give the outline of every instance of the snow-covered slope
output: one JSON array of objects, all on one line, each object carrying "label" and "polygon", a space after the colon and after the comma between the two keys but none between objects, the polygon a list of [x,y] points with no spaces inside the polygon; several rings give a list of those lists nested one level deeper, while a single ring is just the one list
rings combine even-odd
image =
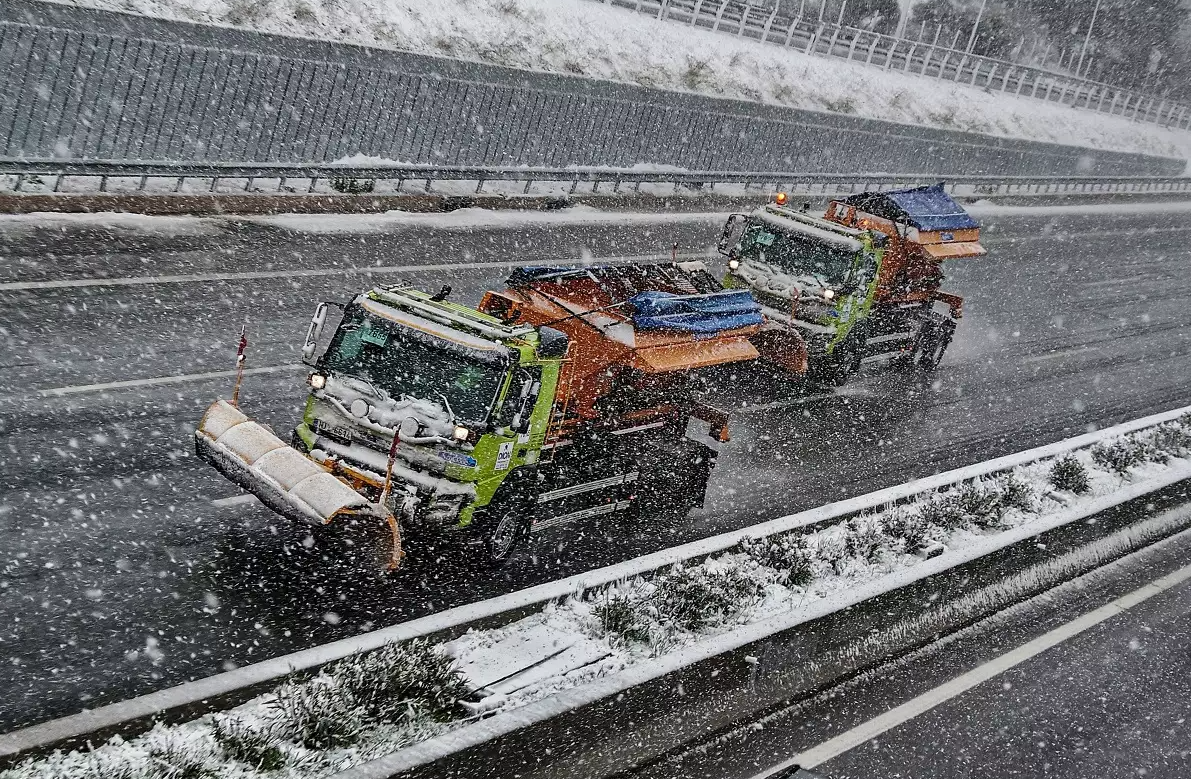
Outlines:
[{"label": "snow-covered slope", "polygon": [[833,58],[819,58],[765,44],[654,19],[585,0],[56,0],[61,3],[206,23],[247,27],[261,31],[400,49],[518,67],[591,76],[656,87],[1010,137],[1180,157],[1191,157],[1191,133],[1164,129],[1091,112],[900,73],[893,73]]}]

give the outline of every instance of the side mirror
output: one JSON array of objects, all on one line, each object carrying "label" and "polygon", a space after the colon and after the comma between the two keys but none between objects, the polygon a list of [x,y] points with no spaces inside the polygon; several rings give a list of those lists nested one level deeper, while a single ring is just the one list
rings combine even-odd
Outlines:
[{"label": "side mirror", "polygon": [[542,326],[539,330],[539,344],[537,350],[538,359],[563,359],[566,355],[569,343],[568,338],[564,332],[548,326]]},{"label": "side mirror", "polygon": [[733,214],[730,215],[717,244],[718,251],[725,256],[729,254],[731,250],[739,241],[743,233],[746,226],[747,216],[744,214]]},{"label": "side mirror", "polygon": [[342,308],[341,304],[329,302],[322,302],[317,307],[310,323],[302,351],[303,361],[309,363],[313,358],[317,350],[319,340],[325,325],[330,306],[334,306]]}]

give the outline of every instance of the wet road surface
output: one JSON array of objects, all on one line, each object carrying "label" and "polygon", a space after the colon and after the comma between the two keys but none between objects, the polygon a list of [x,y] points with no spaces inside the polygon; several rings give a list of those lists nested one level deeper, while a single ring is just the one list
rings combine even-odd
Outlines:
[{"label": "wet road surface", "polygon": [[[1191,296],[1191,255],[1181,214],[1155,212],[1125,215],[985,216],[988,258],[949,265],[949,289],[966,297],[966,314],[944,363],[929,382],[873,371],[829,395],[751,369],[721,375],[711,399],[733,407],[733,436],[712,477],[707,506],[682,521],[631,527],[611,521],[548,531],[519,560],[499,571],[469,570],[447,560],[419,559],[396,580],[380,584],[342,578],[306,547],[308,536],[250,501],[192,454],[190,435],[205,405],[230,391],[230,369],[241,324],[248,319],[249,366],[273,370],[246,378],[242,406],[281,432],[294,425],[305,396],[297,353],[315,302],[347,298],[369,283],[404,279],[432,290],[449,282],[455,299],[473,303],[505,276],[504,264],[665,254],[676,241],[687,252],[704,250],[718,237],[719,218],[625,225],[505,226],[468,232],[411,225],[378,234],[313,234],[213,220],[154,230],[0,225],[0,448],[6,457],[0,489],[0,730],[6,730],[694,539],[1077,434],[1088,429],[1191,403],[1191,337],[1186,302]],[[122,280],[105,286],[78,280],[99,276]],[[353,268],[402,268],[364,275]],[[149,276],[190,277],[141,284]]]}]

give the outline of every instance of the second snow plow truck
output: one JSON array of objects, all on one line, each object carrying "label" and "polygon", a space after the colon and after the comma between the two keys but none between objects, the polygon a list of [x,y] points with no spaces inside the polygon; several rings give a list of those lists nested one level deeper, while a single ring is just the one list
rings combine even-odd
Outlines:
[{"label": "second snow plow truck", "polygon": [[732,214],[721,237],[718,249],[729,258],[725,287],[751,290],[764,309],[766,324],[753,340],[765,360],[821,382],[843,384],[865,361],[894,360],[918,370],[932,371],[942,358],[962,313],[962,297],[941,291],[943,260],[986,254],[979,242],[980,225],[938,185],[882,192],[867,192],[831,202],[822,218],[787,207],[785,193],[779,193],[777,201],[750,214]]},{"label": "second snow plow truck", "polygon": [[481,543],[488,561],[501,564],[533,531],[596,516],[634,510],[664,490],[663,504],[688,508],[701,505],[719,442],[727,439],[727,416],[697,400],[699,369],[758,357],[749,340],[763,323],[760,309],[747,291],[724,291],[700,264],[672,264],[639,267],[529,268],[515,271],[505,291],[488,293],[477,309],[447,301],[445,290],[434,297],[407,286],[377,287],[344,305],[341,322],[320,355],[320,341],[331,303],[317,307],[302,354],[312,367],[306,411],[289,444],[224,400],[209,407],[195,434],[197,454],[275,511],[303,523],[347,526],[364,560],[395,568],[402,559],[402,532],[424,536],[459,529]]}]

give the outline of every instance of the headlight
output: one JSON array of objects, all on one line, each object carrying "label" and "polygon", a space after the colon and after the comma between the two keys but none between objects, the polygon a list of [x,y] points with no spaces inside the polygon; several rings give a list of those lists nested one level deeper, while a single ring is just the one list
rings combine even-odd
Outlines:
[{"label": "headlight", "polygon": [[732,259],[728,261],[728,266],[730,270],[737,270],[740,266],[740,261],[736,259]]},{"label": "headlight", "polygon": [[830,289],[824,289],[822,295],[827,300],[831,300],[834,298],[835,294],[834,290]]},{"label": "headlight", "polygon": [[315,373],[310,375],[309,380],[308,380],[311,387],[315,389],[323,389],[326,384],[326,377],[323,375]]},{"label": "headlight", "polygon": [[453,432],[453,438],[458,441],[462,442],[467,440],[470,435],[470,431],[468,428],[461,426],[455,426]]}]

